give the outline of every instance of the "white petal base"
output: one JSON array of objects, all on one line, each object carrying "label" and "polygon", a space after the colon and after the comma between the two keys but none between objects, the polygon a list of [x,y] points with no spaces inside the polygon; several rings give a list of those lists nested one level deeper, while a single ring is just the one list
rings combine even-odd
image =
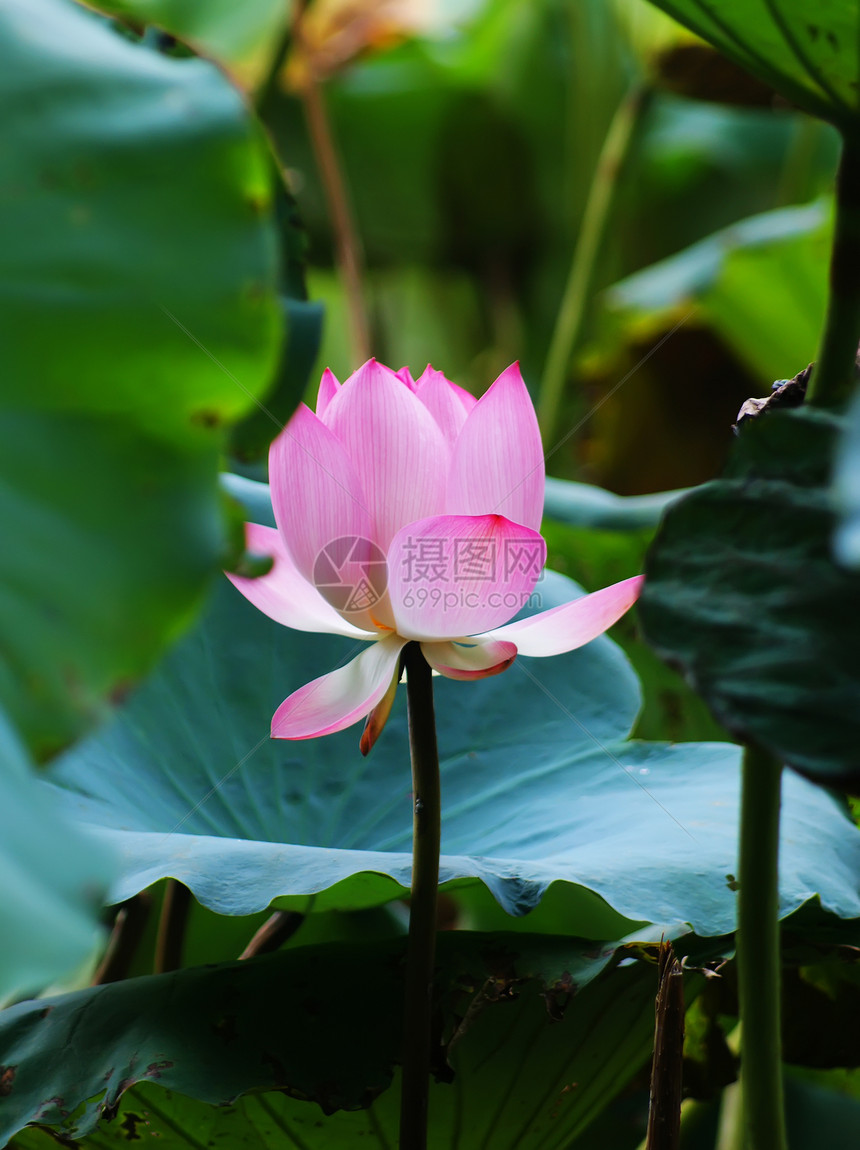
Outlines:
[{"label": "white petal base", "polygon": [[288,697],[277,710],[272,719],[271,737],[296,740],[312,738],[342,730],[363,718],[380,702],[390,685],[401,651],[407,640],[393,635],[376,642],[346,665],[307,684]]}]

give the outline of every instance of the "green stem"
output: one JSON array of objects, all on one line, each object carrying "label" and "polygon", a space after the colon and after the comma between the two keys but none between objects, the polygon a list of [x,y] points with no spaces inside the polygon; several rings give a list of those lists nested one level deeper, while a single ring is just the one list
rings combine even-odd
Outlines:
[{"label": "green stem", "polygon": [[557,317],[540,386],[538,411],[544,443],[550,445],[554,436],[569,363],[579,337],[584,319],[595,267],[610,216],[616,188],[637,126],[649,101],[649,89],[637,84],[622,100],[613,117],[600,154],[586,203],[564,292]]},{"label": "green stem", "polygon": [[860,328],[860,209],[860,138],[845,137],[837,179],[834,234],[832,244],[828,306],[824,329],[807,400],[813,404],[825,407],[839,406],[849,397],[853,389]]},{"label": "green stem", "polygon": [[781,774],[781,764],[767,752],[751,745],[745,749],[742,770],[737,951],[742,1038],[741,1071],[744,1123],[749,1150],[786,1150],[780,1035],[780,989],[781,981],[778,868]]},{"label": "green stem", "polygon": [[431,671],[416,642],[405,647],[404,660],[407,676],[408,717],[413,787],[413,855],[410,916],[406,969],[403,1065],[399,1148],[403,1150],[424,1150],[427,1144],[428,1097],[432,1032],[432,998],[434,973],[441,822],[439,765],[436,737]]}]

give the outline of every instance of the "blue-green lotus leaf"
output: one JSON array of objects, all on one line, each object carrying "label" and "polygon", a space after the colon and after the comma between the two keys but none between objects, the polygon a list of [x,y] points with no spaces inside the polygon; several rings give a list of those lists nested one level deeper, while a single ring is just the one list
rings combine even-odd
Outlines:
[{"label": "blue-green lotus leaf", "polygon": [[[269,739],[270,716],[287,694],[353,655],[350,641],[281,628],[257,611],[224,580],[198,629],[178,647],[108,729],[69,753],[52,776],[79,820],[99,826],[124,854],[123,874],[112,895],[121,900],[168,874],[185,882],[202,902],[220,913],[247,914],[287,898],[286,905],[319,908],[368,906],[402,895],[410,880],[411,784],[403,689],[382,737],[366,760],[358,752],[359,727],[318,739],[290,742]],[[638,923],[691,924],[700,935],[726,934],[734,926],[738,804],[738,747],[717,743],[664,745],[627,739],[640,704],[639,684],[622,651],[605,636],[575,652],[551,659],[520,659],[502,675],[472,683],[435,679],[444,804],[441,881],[479,880],[512,916],[528,913],[552,883],[566,883],[579,894],[570,930],[594,937],[620,937]],[[792,776],[786,780],[783,826],[782,911],[785,915],[813,896],[842,917],[860,916],[860,834],[831,796]],[[544,608],[580,593],[576,585],[556,574],[537,584]],[[265,513],[263,488],[243,482],[231,486]]]},{"label": "blue-green lotus leaf", "polygon": [[0,929],[0,1002],[40,991],[81,964],[93,954],[102,936],[98,918],[102,896],[115,871],[109,849],[70,823],[57,808],[56,798],[39,785],[25,753],[6,716],[0,711]]}]

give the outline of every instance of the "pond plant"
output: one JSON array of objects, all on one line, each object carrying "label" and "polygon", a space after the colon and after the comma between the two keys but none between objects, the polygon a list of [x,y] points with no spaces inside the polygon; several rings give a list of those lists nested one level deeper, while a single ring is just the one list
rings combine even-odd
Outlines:
[{"label": "pond plant", "polygon": [[480,0],[456,10],[411,3],[255,0],[233,7],[186,0],[0,0],[4,116],[0,425],[0,873],[0,1134],[13,1150],[151,1142],[167,1147],[378,1147],[511,1150],[855,1147],[860,1127],[858,1018],[860,642],[860,8],[855,1]]}]

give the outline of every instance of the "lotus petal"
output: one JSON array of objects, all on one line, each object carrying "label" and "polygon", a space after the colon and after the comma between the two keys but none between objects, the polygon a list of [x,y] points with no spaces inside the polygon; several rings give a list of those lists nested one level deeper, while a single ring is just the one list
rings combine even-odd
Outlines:
[{"label": "lotus petal", "polygon": [[585,644],[602,634],[630,608],[639,596],[645,576],[635,576],[565,604],[495,629],[482,636],[515,643],[519,655],[541,657],[562,654]]},{"label": "lotus petal", "polygon": [[388,689],[406,639],[393,635],[376,642],[347,664],[306,684],[286,699],[278,708],[272,720],[271,737],[298,740],[333,733],[348,727],[368,714],[380,701]]},{"label": "lotus petal", "polygon": [[300,573],[276,529],[253,523],[246,523],[246,546],[251,553],[273,557],[273,568],[265,575],[255,578],[247,578],[227,572],[227,576],[236,588],[256,607],[273,620],[296,630],[332,633],[358,639],[372,639],[375,635],[362,630],[346,621]]},{"label": "lotus petal", "polygon": [[516,614],[526,603],[545,563],[546,545],[538,533],[498,515],[466,516],[434,516],[408,525],[396,534],[388,553],[389,593],[398,633],[406,637],[426,641],[457,638],[486,631]]},{"label": "lotus petal", "polygon": [[545,464],[538,425],[532,402],[524,383],[518,365],[508,367],[475,405],[462,428],[454,448],[446,500],[446,510],[451,514],[498,514],[535,530],[539,528],[542,516],[545,481]]},{"label": "lotus petal", "polygon": [[454,641],[433,643],[425,642],[421,644],[422,653],[431,667],[445,677],[457,680],[475,680],[501,673],[509,667],[517,655],[517,649],[514,643],[479,637]]}]

